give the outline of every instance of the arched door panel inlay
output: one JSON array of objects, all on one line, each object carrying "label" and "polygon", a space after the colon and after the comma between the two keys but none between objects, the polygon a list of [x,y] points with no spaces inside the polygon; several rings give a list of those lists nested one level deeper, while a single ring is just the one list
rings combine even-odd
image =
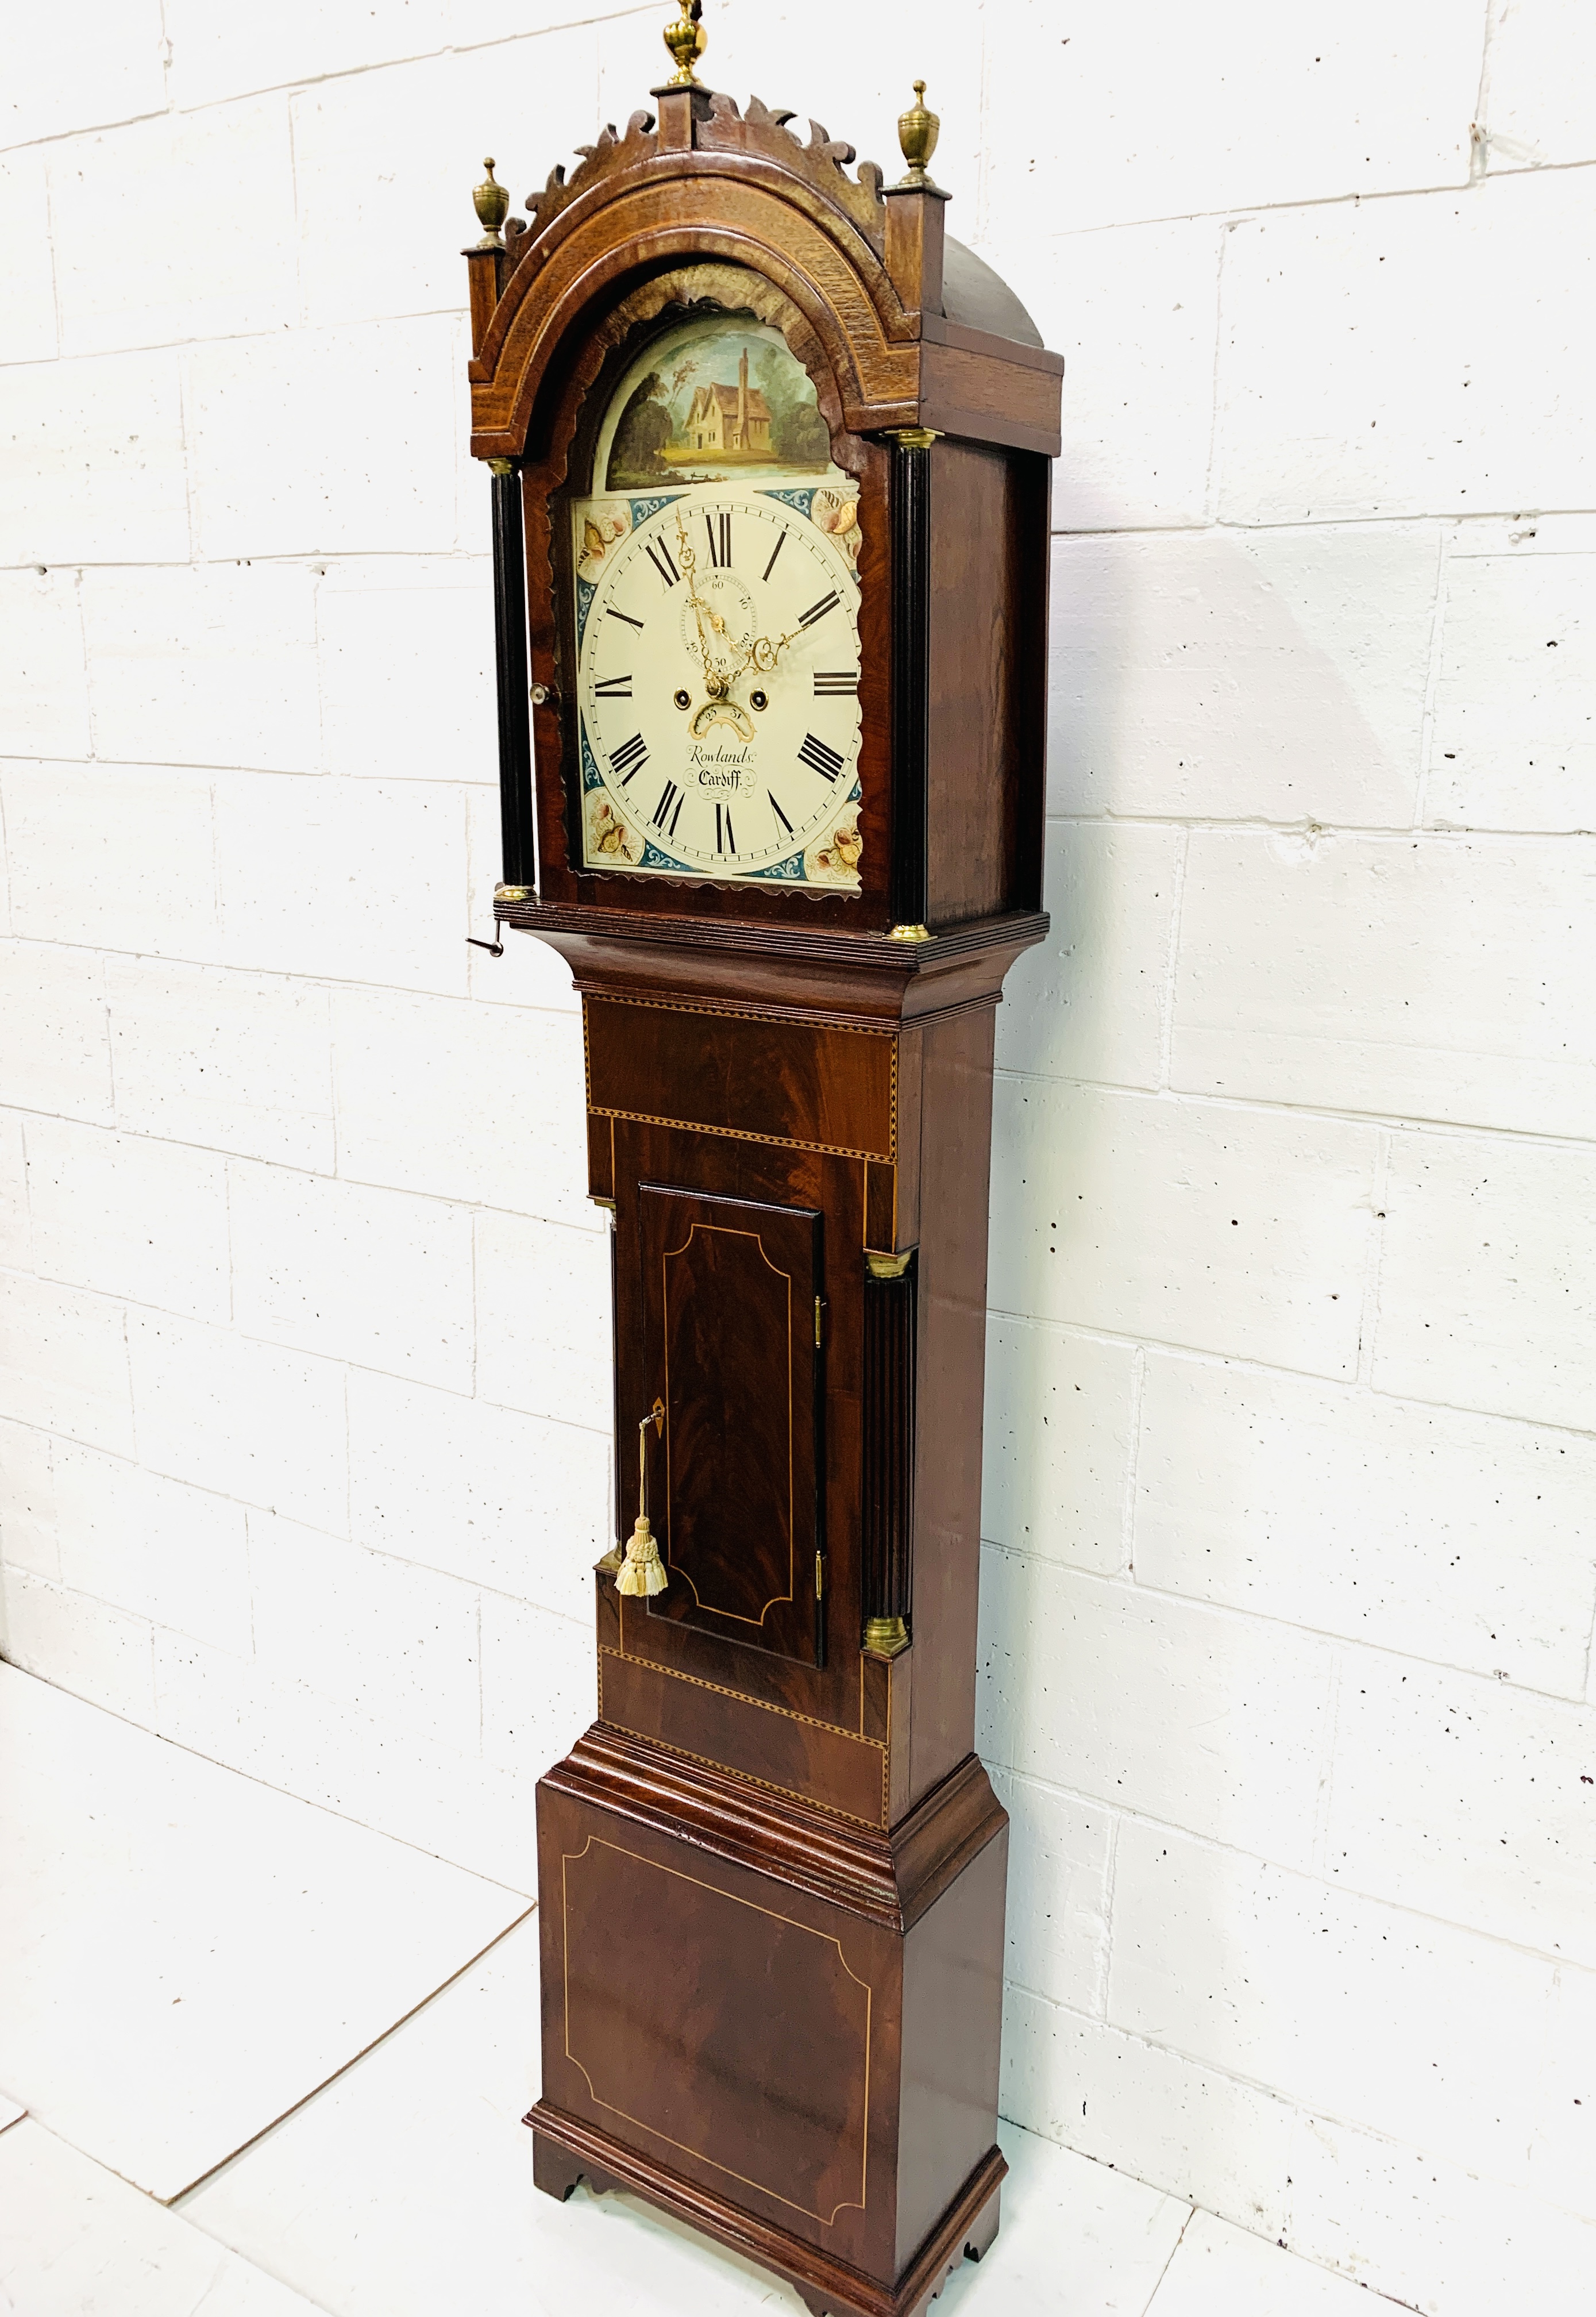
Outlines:
[{"label": "arched door panel inlay", "polygon": [[672,1581],[649,1605],[649,1613],[810,1663],[818,1661],[819,1632],[816,1400],[819,1380],[820,1216],[812,1211],[704,1197],[646,1184],[639,1189],[638,1261],[646,1341],[641,1378],[665,1405],[664,1434],[653,1468],[656,1531]]}]

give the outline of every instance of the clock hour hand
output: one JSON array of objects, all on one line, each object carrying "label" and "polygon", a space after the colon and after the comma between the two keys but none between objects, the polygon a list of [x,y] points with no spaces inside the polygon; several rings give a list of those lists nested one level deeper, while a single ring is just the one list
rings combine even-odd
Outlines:
[{"label": "clock hour hand", "polygon": [[774,640],[767,637],[756,637],[747,647],[744,658],[734,675],[739,677],[752,668],[762,674],[773,673],[777,667],[780,653],[796,637],[799,631],[793,631]]}]

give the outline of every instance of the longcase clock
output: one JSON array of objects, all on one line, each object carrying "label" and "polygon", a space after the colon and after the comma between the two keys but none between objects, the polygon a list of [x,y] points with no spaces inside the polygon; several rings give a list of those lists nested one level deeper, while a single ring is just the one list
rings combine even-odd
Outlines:
[{"label": "longcase clock", "polygon": [[945,196],[926,173],[936,122],[918,98],[899,126],[908,174],[891,187],[823,130],[701,88],[696,7],[667,32],[678,75],[512,219],[489,167],[470,264],[473,452],[492,467],[504,863],[496,917],[562,953],[584,1002],[590,1194],[612,1213],[618,1539],[594,1573],[597,1719],[538,1787],[544,2073],[531,2125],[539,2187],[627,2187],[791,2281],[812,2312],[910,2317],[995,2235],[1003,2162],[995,2143],[1007,1822],[973,1749],[993,1022],[1007,966],[1039,938],[1049,488],[1063,371],[1005,285],[943,231]]}]

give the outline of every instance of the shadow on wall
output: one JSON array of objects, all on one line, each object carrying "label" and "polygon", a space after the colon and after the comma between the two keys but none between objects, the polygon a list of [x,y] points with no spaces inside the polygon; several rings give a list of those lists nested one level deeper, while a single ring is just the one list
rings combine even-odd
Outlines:
[{"label": "shadow on wall", "polygon": [[[977,1744],[1012,1815],[1008,1967],[1011,2021],[1003,2105],[1012,2119],[1107,2160],[1126,2163],[1091,2044],[1138,2114],[1169,2098],[1172,2054],[1109,2026],[1110,1824],[1117,1808],[1255,1853],[1263,1787],[1287,1802],[1270,1756],[1277,1736],[1234,1666],[1189,1677],[1155,1595],[1136,1585],[1133,1486],[1145,1347],[1164,1346],[1352,1380],[1371,1203],[1369,1175],[1343,1153],[1319,1176],[1308,1159],[1276,1191],[1277,1144],[1301,1132],[1294,1113],[1230,1109],[1219,1086],[1182,1081],[1174,1031],[1203,1000],[1182,970],[1179,923],[1194,824],[1249,823],[1262,874],[1312,850],[1324,824],[1406,830],[1415,807],[1438,559],[1435,525],[1396,526],[1378,539],[1352,531],[1110,532],[1120,511],[1103,507],[1101,529],[1054,541],[1046,943],[1015,965],[997,1022]],[[1205,1518],[1279,1488],[1282,1441],[1232,1426],[1199,1476]],[[1171,2132],[1182,2147],[1152,2160],[1160,2182],[1211,2199],[1235,2118],[1204,2098]],[[1288,1662],[1269,1708],[1299,1722],[1283,1749],[1296,1763],[1324,1741],[1322,1686],[1311,1679],[1294,1695]],[[1334,994],[1337,958],[1280,957],[1281,980]],[[1149,1767],[1185,1748],[1204,1767],[1190,1776]],[[1359,1153],[1372,1138],[1336,1123]],[[1271,1858],[1310,1865],[1276,1842]],[[1054,2057],[1019,2048],[1050,2037]]]}]

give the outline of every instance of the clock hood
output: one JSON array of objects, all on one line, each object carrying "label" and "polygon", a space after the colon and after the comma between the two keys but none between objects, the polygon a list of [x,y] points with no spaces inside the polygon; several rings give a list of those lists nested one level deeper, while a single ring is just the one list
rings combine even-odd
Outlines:
[{"label": "clock hood", "polygon": [[622,133],[604,129],[569,178],[559,166],[496,242],[471,248],[473,455],[482,459],[542,460],[550,455],[562,384],[602,335],[606,319],[651,282],[696,264],[729,266],[766,278],[831,371],[845,429],[866,437],[917,429],[1057,456],[1061,359],[1048,351],[1021,300],[984,260],[944,232],[948,194],[927,180],[884,185],[881,171],[814,122],[807,141],[792,133],[786,111],[690,86],[655,90],[658,112],[635,112]]},{"label": "clock hood", "polygon": [[1044,344],[1040,332],[1015,293],[994,269],[961,242],[945,236],[941,311],[945,319],[1021,344],[1041,349]]}]

